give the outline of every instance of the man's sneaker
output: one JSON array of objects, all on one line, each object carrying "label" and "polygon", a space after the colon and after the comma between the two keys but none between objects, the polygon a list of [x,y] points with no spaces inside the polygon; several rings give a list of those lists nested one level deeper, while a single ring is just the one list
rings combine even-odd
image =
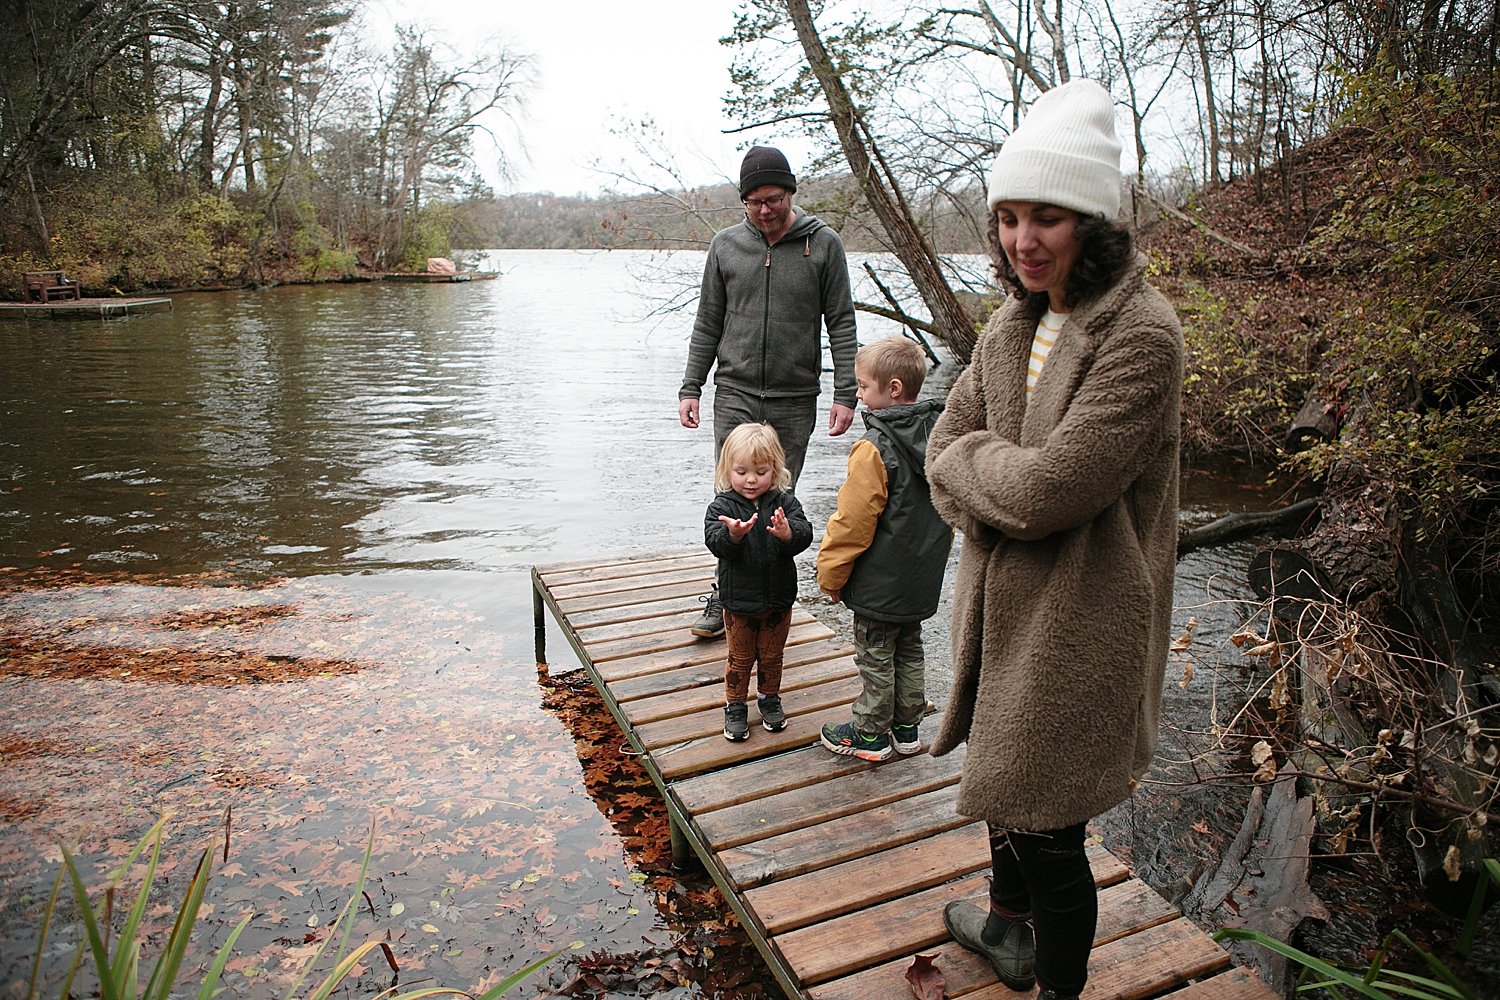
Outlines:
[{"label": "man's sneaker", "polygon": [[749,734],[748,727],[748,710],[746,702],[726,702],[725,713],[724,736],[726,740],[737,742],[746,740]]},{"label": "man's sneaker", "polygon": [[723,606],[719,598],[716,584],[708,595],[699,599],[706,604],[699,617],[690,628],[691,634],[699,637],[714,638],[723,634],[724,629]]},{"label": "man's sneaker", "polygon": [[829,750],[837,754],[857,757],[861,759],[876,762],[882,761],[890,757],[892,752],[891,742],[887,734],[882,733],[876,736],[867,736],[858,732],[851,721],[836,726],[830,723],[823,726],[821,732],[821,742]]},{"label": "man's sneaker", "polygon": [[758,705],[764,729],[769,732],[781,732],[786,726],[786,718],[779,695],[758,696]]},{"label": "man's sneaker", "polygon": [[919,753],[923,750],[917,725],[902,726],[896,724],[892,729],[892,737],[896,752],[902,755],[911,755]]},{"label": "man's sneaker", "polygon": [[1032,927],[1028,919],[1018,919],[1010,923],[1001,941],[993,946],[983,940],[983,931],[988,918],[987,911],[971,903],[955,901],[948,903],[943,912],[944,924],[957,942],[965,948],[986,957],[1000,980],[1012,991],[1028,991],[1034,982],[1035,948]]}]

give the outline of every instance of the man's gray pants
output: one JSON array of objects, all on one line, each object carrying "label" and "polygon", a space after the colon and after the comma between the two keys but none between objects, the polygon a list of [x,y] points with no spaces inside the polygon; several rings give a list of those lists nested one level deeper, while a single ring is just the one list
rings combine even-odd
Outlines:
[{"label": "man's gray pants", "polygon": [[762,422],[770,424],[776,431],[786,457],[786,465],[791,477],[791,491],[794,492],[805,458],[817,411],[817,397],[762,398],[722,386],[716,386],[713,406],[716,466],[726,437],[735,427],[745,422]]}]

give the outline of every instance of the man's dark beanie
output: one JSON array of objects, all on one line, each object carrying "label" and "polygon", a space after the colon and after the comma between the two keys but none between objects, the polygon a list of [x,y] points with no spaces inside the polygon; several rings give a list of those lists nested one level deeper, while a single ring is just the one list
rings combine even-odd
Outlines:
[{"label": "man's dark beanie", "polygon": [[754,189],[763,185],[777,185],[794,192],[797,188],[796,180],[784,155],[776,147],[754,146],[746,154],[742,163],[739,189],[743,200]]}]

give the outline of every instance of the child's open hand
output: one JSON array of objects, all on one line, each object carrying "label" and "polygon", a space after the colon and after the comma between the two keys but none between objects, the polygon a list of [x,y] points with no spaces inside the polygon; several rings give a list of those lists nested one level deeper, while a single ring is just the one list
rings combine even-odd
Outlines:
[{"label": "child's open hand", "polygon": [[767,530],[776,538],[784,543],[790,542],[792,537],[790,525],[785,515],[783,508],[777,506]]},{"label": "child's open hand", "polygon": [[[728,530],[731,540],[735,542],[741,542],[758,520],[758,512],[746,520],[740,520],[721,514],[718,519]],[[780,508],[776,513],[780,514]]]}]

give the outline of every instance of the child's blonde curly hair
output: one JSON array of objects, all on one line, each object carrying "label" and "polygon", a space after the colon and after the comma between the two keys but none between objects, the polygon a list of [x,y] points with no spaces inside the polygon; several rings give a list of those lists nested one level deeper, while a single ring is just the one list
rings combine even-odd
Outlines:
[{"label": "child's blonde curly hair", "polygon": [[736,459],[741,457],[749,463],[765,462],[773,467],[776,490],[787,491],[791,483],[790,473],[786,465],[784,450],[773,427],[766,423],[748,422],[736,426],[728,435],[721,449],[715,475],[715,492],[725,492],[732,489],[730,473]]}]

